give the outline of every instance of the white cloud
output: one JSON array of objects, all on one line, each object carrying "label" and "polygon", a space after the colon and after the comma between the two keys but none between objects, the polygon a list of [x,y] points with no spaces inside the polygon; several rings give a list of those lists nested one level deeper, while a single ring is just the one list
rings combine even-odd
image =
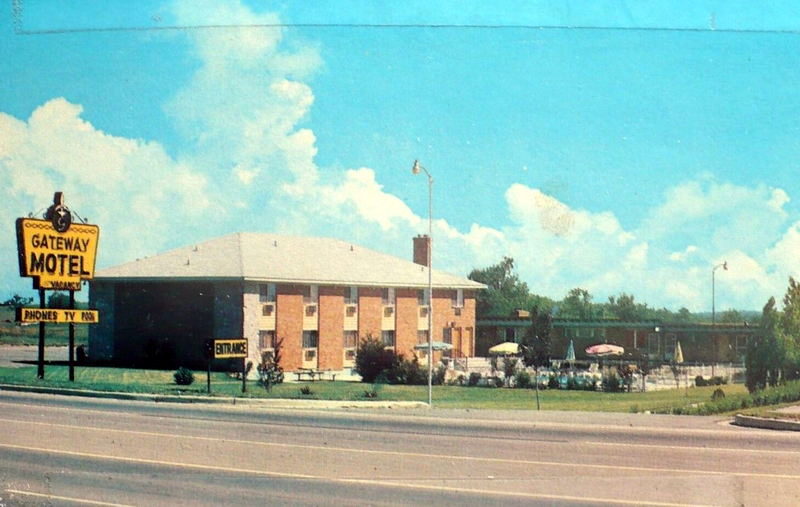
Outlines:
[{"label": "white cloud", "polygon": [[697,247],[693,245],[688,245],[684,251],[680,252],[674,252],[669,255],[669,259],[673,261],[680,262],[684,262],[693,254],[698,251]]}]

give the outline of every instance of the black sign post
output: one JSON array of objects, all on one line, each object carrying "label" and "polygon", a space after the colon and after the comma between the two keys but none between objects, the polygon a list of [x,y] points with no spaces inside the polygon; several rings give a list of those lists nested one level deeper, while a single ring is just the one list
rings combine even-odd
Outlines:
[{"label": "black sign post", "polygon": [[[74,365],[74,358],[75,324],[71,322],[69,324],[69,346],[68,357],[69,379],[70,382],[74,382],[75,378]],[[75,309],[75,290],[69,290],[69,302],[71,311]]]},{"label": "black sign post", "polygon": [[[37,375],[38,379],[44,379],[45,374],[44,359],[45,335],[45,322],[41,321],[39,323],[38,357],[38,368]],[[40,309],[46,309],[45,297],[45,293],[44,289],[39,289]]]},{"label": "black sign post", "polygon": [[242,359],[242,393],[246,393],[246,379],[247,375],[246,366],[246,357]]}]

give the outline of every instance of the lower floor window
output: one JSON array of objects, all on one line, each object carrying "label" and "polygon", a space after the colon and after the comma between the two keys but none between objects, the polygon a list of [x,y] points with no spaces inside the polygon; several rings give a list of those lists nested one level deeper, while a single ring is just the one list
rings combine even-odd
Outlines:
[{"label": "lower floor window", "polygon": [[318,347],[318,331],[303,331],[302,340],[302,348],[314,348]]},{"label": "lower floor window", "polygon": [[344,331],[343,338],[343,348],[357,348],[358,338],[357,331]]},{"label": "lower floor window", "polygon": [[274,349],[275,343],[275,331],[267,330],[260,330],[259,333],[259,347],[261,350],[268,349]]},{"label": "lower floor window", "polygon": [[420,344],[427,344],[428,342],[428,331],[426,330],[419,330],[417,333],[417,343]]},{"label": "lower floor window", "polygon": [[381,337],[383,345],[387,347],[395,347],[395,330],[385,330],[381,332]]}]

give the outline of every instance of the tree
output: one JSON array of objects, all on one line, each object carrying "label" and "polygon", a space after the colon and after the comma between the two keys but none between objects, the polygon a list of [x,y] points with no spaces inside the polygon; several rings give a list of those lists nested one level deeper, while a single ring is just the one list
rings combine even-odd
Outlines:
[{"label": "tree", "polygon": [[586,289],[578,288],[572,288],[562,301],[559,311],[559,317],[583,320],[592,320],[595,314],[592,302],[592,296]]},{"label": "tree", "polygon": [[69,308],[69,297],[66,293],[56,291],[50,294],[47,299],[47,308],[60,308],[62,309]]},{"label": "tree", "polygon": [[552,320],[550,313],[546,311],[542,311],[537,307],[533,307],[530,312],[530,316],[531,324],[523,337],[523,342],[521,347],[523,363],[528,367],[533,367],[535,374],[534,382],[536,389],[537,410],[540,409],[540,404],[538,388],[538,374],[539,368],[545,367],[549,367],[551,363],[551,342]]},{"label": "tree", "polygon": [[14,294],[13,296],[2,303],[3,306],[9,306],[13,308],[20,308],[32,304],[34,298],[30,297],[23,297],[18,294]]},{"label": "tree", "polygon": [[608,299],[609,301],[607,306],[612,315],[620,320],[632,322],[646,319],[648,314],[649,309],[646,304],[640,304],[635,302],[635,296],[622,292],[618,297],[610,296]]},{"label": "tree", "polygon": [[728,309],[721,314],[717,320],[722,323],[741,323],[746,320],[740,311],[733,309]]},{"label": "tree", "polygon": [[271,351],[266,351],[262,353],[261,362],[257,367],[259,378],[259,382],[267,391],[271,391],[273,385],[282,383],[284,380],[284,372],[280,363],[282,358],[281,353],[283,338],[277,338],[274,343],[274,349]]},{"label": "tree", "polygon": [[482,269],[473,269],[467,277],[472,280],[487,285],[487,290],[479,291],[477,296],[476,311],[477,317],[509,315],[513,310],[535,306],[552,306],[552,301],[547,298],[531,294],[527,284],[521,281],[514,271],[514,259],[509,257],[504,257],[499,263]]},{"label": "tree", "polygon": [[370,335],[360,341],[357,352],[355,370],[362,378],[362,382],[368,383],[372,383],[384,372],[393,368],[397,360],[395,354],[392,350],[386,349],[385,345],[379,340]]}]

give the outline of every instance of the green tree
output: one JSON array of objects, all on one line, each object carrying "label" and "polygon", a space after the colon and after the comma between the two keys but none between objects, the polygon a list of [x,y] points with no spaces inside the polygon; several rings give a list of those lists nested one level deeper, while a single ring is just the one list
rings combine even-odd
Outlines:
[{"label": "green tree", "polygon": [[4,301],[1,305],[8,306],[13,308],[17,308],[24,307],[30,305],[33,301],[33,297],[23,297],[18,294],[14,294],[12,297]]},{"label": "green tree", "polygon": [[537,410],[540,409],[540,404],[538,388],[538,373],[540,368],[546,368],[550,367],[551,361],[551,348],[552,318],[549,311],[542,311],[537,307],[533,307],[530,312],[530,319],[531,323],[523,337],[523,341],[521,349],[523,363],[528,367],[533,367],[535,372],[534,382],[536,390],[536,394]]},{"label": "green tree", "polygon": [[572,288],[561,302],[558,317],[585,320],[593,320],[596,316],[591,294],[585,289],[579,288]]},{"label": "green tree", "polygon": [[746,320],[742,313],[737,310],[733,309],[728,309],[721,314],[716,321],[723,323],[741,323]]},{"label": "green tree", "polygon": [[473,269],[467,278],[487,285],[487,289],[477,293],[476,313],[478,318],[489,316],[505,316],[517,309],[529,308],[534,305],[541,306],[552,306],[552,300],[531,294],[527,284],[520,280],[514,269],[514,259],[509,257],[504,257],[499,263],[482,269]]},{"label": "green tree", "polygon": [[607,307],[611,314],[619,320],[632,322],[646,319],[648,314],[649,309],[646,304],[636,303],[634,296],[623,292],[616,297],[612,296],[609,297]]},{"label": "green tree", "polygon": [[47,299],[47,308],[59,308],[64,309],[69,308],[69,297],[66,293],[56,291],[50,294]]}]

